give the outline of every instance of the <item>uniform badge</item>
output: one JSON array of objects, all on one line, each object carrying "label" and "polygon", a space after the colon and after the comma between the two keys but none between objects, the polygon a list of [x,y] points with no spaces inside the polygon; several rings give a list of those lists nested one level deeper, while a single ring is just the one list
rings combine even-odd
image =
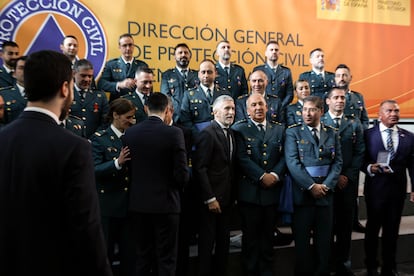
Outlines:
[{"label": "uniform badge", "polygon": [[93,106],[93,112],[95,113],[99,112],[99,107],[98,103],[95,102]]}]

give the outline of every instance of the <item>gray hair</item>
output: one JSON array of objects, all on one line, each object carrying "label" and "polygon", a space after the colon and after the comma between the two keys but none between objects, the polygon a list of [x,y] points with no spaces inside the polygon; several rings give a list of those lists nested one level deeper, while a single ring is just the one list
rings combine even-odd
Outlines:
[{"label": "gray hair", "polygon": [[217,97],[213,103],[213,112],[224,102],[226,101],[230,101],[234,102],[234,100],[231,96],[227,95],[220,95],[222,96]]}]

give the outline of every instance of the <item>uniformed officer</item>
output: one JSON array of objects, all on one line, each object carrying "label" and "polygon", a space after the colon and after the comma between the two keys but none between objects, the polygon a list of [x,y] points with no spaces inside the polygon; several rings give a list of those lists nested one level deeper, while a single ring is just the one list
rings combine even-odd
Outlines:
[{"label": "uniformed officer", "polygon": [[311,91],[311,95],[320,96],[323,100],[327,93],[331,88],[335,86],[335,74],[331,72],[325,71],[325,56],[323,50],[320,48],[315,48],[310,53],[310,64],[313,66],[311,71],[304,72],[300,74],[299,79],[307,80],[310,85]]},{"label": "uniformed officer", "polygon": [[23,111],[27,104],[27,100],[24,89],[24,69],[25,63],[27,56],[20,56],[13,64],[13,76],[16,81],[14,85],[10,87],[4,88],[0,90],[0,95],[3,99],[5,104],[4,109],[4,118],[3,120],[4,124],[8,124],[18,117]]},{"label": "uniformed officer", "polygon": [[107,62],[98,83],[98,89],[105,91],[110,93],[110,101],[111,101],[135,89],[135,85],[134,76],[137,68],[142,66],[147,67],[149,66],[143,61],[134,58],[133,54],[135,47],[132,35],[127,33],[120,36],[118,46],[121,52],[121,56],[118,58],[112,59]]},{"label": "uniformed officer", "polygon": [[182,100],[185,91],[198,86],[199,81],[198,78],[198,72],[195,70],[189,68],[189,64],[191,60],[192,54],[187,44],[183,43],[180,43],[175,46],[174,51],[174,55],[176,63],[176,67],[169,69],[162,73],[161,88],[161,92],[171,97],[174,106],[174,110],[173,119],[175,123],[180,123],[180,113]]},{"label": "uniformed officer", "polygon": [[346,101],[344,113],[359,119],[362,124],[363,129],[367,129],[369,125],[369,120],[367,112],[364,101],[364,97],[361,93],[354,91],[350,90],[350,83],[352,80],[352,75],[350,69],[347,65],[343,64],[339,64],[336,68],[335,73],[335,81],[337,86],[345,89],[346,93]]},{"label": "uniformed officer", "polygon": [[234,63],[231,63],[231,47],[230,42],[226,40],[223,40],[218,43],[216,50],[216,53],[219,59],[215,66],[217,73],[215,81],[216,86],[223,88],[229,91],[234,100],[235,100],[240,96],[248,93],[248,88],[247,81],[244,68]]},{"label": "uniformed officer", "polygon": [[153,89],[153,79],[154,77],[152,69],[145,67],[138,67],[135,76],[136,88],[134,92],[130,92],[126,95],[122,96],[122,97],[131,101],[134,105],[136,109],[135,115],[136,123],[138,123],[144,120],[148,117],[146,109],[146,101],[151,94]]},{"label": "uniformed officer", "polygon": [[4,117],[4,101],[2,96],[1,95],[0,93],[0,131],[3,126],[4,128],[4,121],[3,123]]},{"label": "uniformed officer", "polygon": [[128,244],[129,243],[127,227],[128,193],[129,181],[127,168],[124,163],[130,159],[128,147],[123,147],[122,142],[120,138],[124,133],[126,129],[133,125],[135,109],[134,105],[128,100],[121,98],[113,101],[110,105],[108,115],[108,120],[112,123],[108,128],[94,133],[91,138],[92,147],[95,169],[96,185],[99,197],[102,227],[107,244],[108,254],[111,265],[114,259],[114,246],[118,243],[121,271],[120,275],[127,275],[128,265],[128,254],[131,254]]},{"label": "uniformed officer", "polygon": [[64,124],[65,128],[67,129],[76,135],[80,136],[81,137],[87,138],[86,136],[85,127],[84,123],[81,118],[77,117],[73,115],[69,114],[67,118],[65,119]]},{"label": "uniformed officer", "polygon": [[284,109],[290,104],[293,99],[293,84],[291,71],[288,67],[278,64],[278,59],[280,54],[279,50],[279,45],[277,41],[272,40],[267,43],[265,55],[266,55],[266,63],[262,65],[255,67],[252,71],[261,70],[267,75],[268,81],[268,85],[266,89],[266,95],[276,95],[282,102],[282,108]]},{"label": "uniformed officer", "polygon": [[[295,242],[295,252],[296,258],[295,275],[329,275],[329,259],[331,247],[331,242],[333,207],[333,192],[337,184],[342,165],[342,155],[339,139],[335,129],[320,123],[320,119],[323,113],[323,103],[321,98],[316,96],[310,96],[304,99],[303,110],[303,124],[291,125],[286,131],[285,156],[288,168],[293,180],[293,199],[294,203],[293,230]],[[313,234],[313,248],[317,251],[312,253],[311,240]]]},{"label": "uniformed officer", "polygon": [[327,95],[326,102],[329,108],[322,118],[321,122],[336,129],[339,135],[341,146],[343,162],[342,168],[334,195],[334,233],[336,237],[335,257],[336,265],[336,275],[341,276],[349,276],[354,275],[351,269],[351,262],[350,260],[354,209],[358,188],[359,172],[364,155],[365,147],[362,126],[358,118],[344,114],[344,109],[346,105],[345,97],[346,93],[344,89],[340,88],[332,88]]},{"label": "uniformed officer", "polygon": [[1,57],[3,61],[3,65],[1,66],[0,67],[0,89],[8,87],[14,86],[16,81],[14,77],[13,76],[13,69],[15,65],[16,60],[19,56],[19,47],[17,43],[13,41],[4,41],[2,45],[1,53],[0,57]]},{"label": "uniformed officer", "polygon": [[270,121],[266,119],[267,106],[263,94],[253,93],[247,98],[247,108],[250,118],[235,123],[232,128],[235,132],[238,164],[241,168],[238,181],[238,205],[241,213],[242,241],[242,251],[243,261],[247,275],[272,275],[274,229],[277,219],[277,210],[282,182],[282,178],[286,170],[284,154],[284,128],[281,124]]},{"label": "uniformed officer", "polygon": [[92,90],[90,87],[93,76],[93,66],[91,62],[85,59],[80,59],[74,63],[74,100],[71,106],[69,113],[82,119],[84,123],[86,135],[88,139],[96,130],[105,128],[105,116],[108,111],[108,103],[107,98],[104,92],[97,90]]},{"label": "uniformed officer", "polygon": [[216,77],[216,69],[213,61],[206,59],[201,62],[198,74],[200,85],[196,88],[191,89],[185,92],[181,108],[181,121],[184,126],[192,129],[193,139],[197,137],[199,132],[210,123],[214,116],[212,108],[212,104],[216,98],[223,94],[230,95],[230,94],[227,90],[218,87],[213,84]]},{"label": "uniformed officer", "polygon": [[[350,69],[347,65],[343,64],[339,64],[335,71],[335,79],[336,85],[345,89],[346,93],[346,100],[344,113],[355,118],[359,119],[362,125],[363,129],[367,129],[369,126],[369,118],[366,109],[363,96],[361,93],[354,91],[350,90],[350,83],[352,80],[352,75]],[[365,226],[363,226],[359,220],[359,215],[358,197],[357,198],[355,202],[353,230],[361,233],[365,233]],[[358,190],[357,189],[356,194],[358,196]]]},{"label": "uniformed officer", "polygon": [[[270,95],[266,93],[266,88],[268,84],[268,80],[266,74],[261,70],[257,70],[252,73],[249,78],[250,85],[251,89],[251,94],[259,94],[263,96],[266,102],[267,106],[266,119],[269,121],[273,121],[277,122],[284,123],[284,117],[282,107],[282,103],[280,99],[275,95]],[[247,110],[246,102],[249,96],[250,95],[246,94],[239,97],[236,102],[236,114],[235,121],[245,120],[249,118]]]},{"label": "uniformed officer", "polygon": [[303,99],[310,95],[310,89],[309,84],[306,80],[302,80],[300,79],[296,81],[294,86],[297,98],[297,102],[295,103],[290,104],[286,109],[286,122],[287,126],[289,126],[303,122],[302,112],[303,106]]}]

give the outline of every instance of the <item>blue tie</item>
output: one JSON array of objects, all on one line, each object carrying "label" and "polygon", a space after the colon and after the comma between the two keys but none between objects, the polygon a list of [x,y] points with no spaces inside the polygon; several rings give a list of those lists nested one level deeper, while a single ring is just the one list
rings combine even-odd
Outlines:
[{"label": "blue tie", "polygon": [[386,141],[387,147],[387,149],[390,153],[390,159],[394,159],[395,155],[394,147],[392,137],[393,129],[388,128],[386,131],[388,133]]}]

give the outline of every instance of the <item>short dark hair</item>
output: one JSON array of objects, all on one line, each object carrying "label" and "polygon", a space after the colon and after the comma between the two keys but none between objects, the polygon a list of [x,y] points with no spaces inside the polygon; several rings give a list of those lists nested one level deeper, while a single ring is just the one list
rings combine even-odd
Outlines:
[{"label": "short dark hair", "polygon": [[296,90],[298,84],[302,82],[304,82],[308,83],[309,86],[309,82],[307,80],[303,79],[299,79],[295,81],[294,84],[294,90]]},{"label": "short dark hair", "polygon": [[338,69],[348,69],[346,70],[350,71],[350,68],[345,64],[340,64],[336,67],[335,71]]},{"label": "short dark hair", "polygon": [[312,96],[307,96],[307,97],[303,99],[303,104],[305,104],[307,102],[311,102],[315,104],[317,108],[318,108],[322,110],[323,110],[324,104],[322,99],[318,96],[310,95]]},{"label": "short dark hair", "polygon": [[76,60],[73,66],[73,70],[77,72],[78,72],[80,67],[83,67],[87,69],[92,69],[93,71],[93,65],[89,60],[85,59],[78,59],[80,60]]},{"label": "short dark hair", "polygon": [[209,59],[205,59],[201,61],[200,64],[200,65],[205,62],[211,62],[209,63],[213,64],[214,68],[215,66],[215,64],[213,60]]},{"label": "short dark hair", "polygon": [[320,48],[316,48],[312,50],[311,49],[309,56],[312,57],[313,53],[317,51],[323,52],[324,51]]},{"label": "short dark hair", "polygon": [[147,66],[141,66],[137,67],[137,68],[135,72],[136,75],[142,72],[154,75],[153,70]]},{"label": "short dark hair", "polygon": [[24,87],[29,101],[40,101],[47,102],[54,98],[64,82],[70,83],[73,78],[72,67],[71,69],[72,63],[66,56],[61,53],[49,50],[45,50],[32,53],[28,57],[25,64],[24,75]]},{"label": "short dark hair", "polygon": [[66,39],[71,38],[77,41],[79,40],[73,35],[66,35],[63,39],[61,43],[63,45]]},{"label": "short dark hair", "polygon": [[164,111],[168,105],[168,101],[167,96],[162,93],[158,92],[154,93],[152,93],[148,98],[147,102],[148,110],[151,112],[155,113],[159,113]]},{"label": "short dark hair", "polygon": [[4,41],[2,45],[2,52],[4,48],[7,47],[19,47],[17,43],[13,41]]},{"label": "short dark hair", "polygon": [[117,98],[109,104],[109,109],[108,113],[105,118],[107,122],[112,123],[114,118],[113,119],[113,114],[114,112],[119,115],[122,115],[127,113],[132,110],[135,110],[135,106],[130,100],[123,98]]},{"label": "short dark hair", "polygon": [[13,70],[16,70],[17,65],[18,61],[23,60],[21,61],[25,61],[27,60],[27,56],[21,56],[17,58],[13,64]]},{"label": "short dark hair", "polygon": [[177,44],[174,48],[174,54],[178,48],[182,47],[187,48],[191,55],[191,50],[187,44],[185,43],[181,43]]},{"label": "short dark hair", "polygon": [[397,104],[399,103],[395,100],[389,99],[387,99],[385,100],[380,103],[380,107],[384,106],[383,105],[388,103],[389,104]]},{"label": "short dark hair", "polygon": [[127,37],[133,39],[132,35],[128,33],[124,33],[123,35],[122,33],[119,37],[118,42],[119,45],[119,42],[122,38]]},{"label": "short dark hair", "polygon": [[336,90],[341,90],[345,92],[346,94],[346,91],[343,87],[335,86],[331,88],[330,88],[327,94],[326,93],[326,98],[331,98],[332,94],[333,91]]}]

